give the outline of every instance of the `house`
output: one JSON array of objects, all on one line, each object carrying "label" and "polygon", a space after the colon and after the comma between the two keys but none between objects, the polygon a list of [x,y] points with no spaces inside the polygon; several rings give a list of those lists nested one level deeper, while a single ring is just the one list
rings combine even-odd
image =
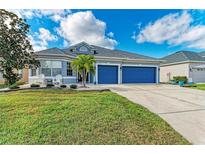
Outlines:
[{"label": "house", "polygon": [[[26,69],[20,70],[19,69],[18,73],[21,79],[20,78],[20,82],[23,82],[28,83],[28,79],[29,75],[27,74],[29,74],[29,70],[25,68]],[[4,83],[6,81],[3,79],[3,75],[1,71],[0,72],[0,84]]]},{"label": "house", "polygon": [[160,66],[160,82],[167,82],[174,78],[172,77],[174,76],[186,76],[190,82],[200,83],[201,82],[205,82],[205,52],[198,53],[189,51],[179,51],[177,52],[162,58],[164,61]]},{"label": "house", "polygon": [[29,83],[44,82],[54,82],[60,78],[63,85],[64,84],[68,84],[81,82],[82,80],[81,76],[76,71],[71,68],[71,62],[80,54],[89,54],[94,56],[96,60],[95,67],[95,74],[88,74],[87,81],[88,83],[103,84],[109,84],[132,83],[159,83],[159,65],[161,60],[154,58],[146,56],[125,51],[117,50],[113,50],[89,44],[85,42],[81,42],[66,49],[52,48],[36,52],[37,57],[42,65],[37,69],[29,69]]}]

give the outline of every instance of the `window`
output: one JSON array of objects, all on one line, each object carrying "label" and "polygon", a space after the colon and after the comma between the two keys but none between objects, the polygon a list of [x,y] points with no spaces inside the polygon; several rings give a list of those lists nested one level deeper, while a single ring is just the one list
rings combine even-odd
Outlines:
[{"label": "window", "polygon": [[73,76],[73,71],[71,65],[71,63],[69,62],[67,62],[67,76]]},{"label": "window", "polygon": [[37,69],[31,69],[31,76],[36,76],[37,75],[36,70]]},{"label": "window", "polygon": [[61,68],[62,66],[62,65],[61,61],[52,61],[52,68]]},{"label": "window", "polygon": [[51,68],[52,64],[51,66],[51,61],[41,61],[41,73],[45,75],[46,76],[51,76]]},{"label": "window", "polygon": [[62,62],[60,61],[41,61],[41,73],[45,75],[46,76],[55,76],[63,73],[61,72],[62,66]]},{"label": "window", "polygon": [[41,68],[41,73],[45,75],[46,76],[51,76],[51,68]]},{"label": "window", "polygon": [[81,46],[83,47],[80,47],[79,51],[83,52],[87,52],[88,50],[85,46]]},{"label": "window", "polygon": [[61,74],[61,68],[53,68],[52,71],[52,76],[62,75]]},{"label": "window", "polygon": [[203,68],[197,68],[197,71],[204,71],[205,69]]},{"label": "window", "polygon": [[61,74],[62,65],[62,62],[60,61],[52,61],[52,76],[56,76],[60,74],[61,76],[62,72]]},{"label": "window", "polygon": [[41,61],[41,67],[44,68],[51,68],[51,61]]}]

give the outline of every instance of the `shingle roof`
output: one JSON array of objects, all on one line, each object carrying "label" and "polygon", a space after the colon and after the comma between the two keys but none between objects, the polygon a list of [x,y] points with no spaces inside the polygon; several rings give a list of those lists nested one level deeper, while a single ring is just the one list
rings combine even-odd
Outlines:
[{"label": "shingle roof", "polygon": [[187,61],[204,61],[205,63],[205,58],[199,55],[198,53],[190,51],[179,51],[175,53],[164,57],[160,59],[164,60],[166,61],[162,63],[164,64],[173,63]]},{"label": "shingle roof", "polygon": [[205,57],[205,51],[198,53],[199,55]]},{"label": "shingle roof", "polygon": [[116,49],[117,50],[113,50],[97,46],[92,45],[96,51],[97,52],[96,56],[109,57],[123,58],[134,59],[143,59],[158,60],[155,58],[151,58],[153,57],[146,56],[139,54],[129,52]]},{"label": "shingle roof", "polygon": [[48,49],[47,49],[35,52],[37,55],[46,55],[44,54],[48,55],[46,54],[59,55],[65,55],[65,53],[63,52],[64,51],[58,48],[50,48]]},{"label": "shingle roof", "polygon": [[[129,52],[115,49],[116,50],[113,50],[106,48],[101,47],[93,45],[90,45],[84,42],[80,42],[82,43],[79,43],[69,47],[69,48],[64,49],[52,48],[36,52],[37,55],[50,55],[48,54],[57,55],[64,55],[77,56],[78,52],[76,51],[71,51],[71,49],[75,49],[80,46],[82,46],[82,44],[88,46],[92,51],[96,51],[95,52],[94,56],[103,57],[118,58],[133,59],[137,59],[154,60],[159,60],[159,59],[147,56],[146,56],[139,54]],[[93,52],[90,53],[93,54]]]},{"label": "shingle roof", "polygon": [[[139,54],[129,52],[120,50],[113,50],[106,48],[101,47],[93,45],[90,45],[91,48],[96,51],[96,54],[94,54],[95,56],[104,57],[110,57],[121,58],[136,59],[140,59],[155,60],[159,60],[159,59],[147,56],[146,56]],[[75,47],[77,46],[75,45],[73,46],[72,46],[66,49],[63,49],[64,53],[70,55],[76,55],[75,53],[71,52],[71,50],[74,46]]]}]

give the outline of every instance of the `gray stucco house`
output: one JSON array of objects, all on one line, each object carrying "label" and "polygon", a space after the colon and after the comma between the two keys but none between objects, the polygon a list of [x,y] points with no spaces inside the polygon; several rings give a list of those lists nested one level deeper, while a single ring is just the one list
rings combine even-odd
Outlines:
[{"label": "gray stucco house", "polygon": [[202,52],[198,53],[190,51],[179,51],[175,53],[174,53],[163,58],[161,59],[165,61],[160,65],[160,82],[167,82],[174,78],[172,77],[174,76],[185,76],[188,78],[189,82],[201,83],[205,82],[205,52]]},{"label": "gray stucco house", "polygon": [[29,83],[44,82],[54,82],[60,78],[62,84],[66,84],[77,83],[82,80],[78,73],[71,68],[71,62],[80,54],[89,54],[94,55],[95,59],[96,59],[95,70],[96,71],[94,75],[88,74],[87,82],[97,84],[110,84],[133,83],[159,83],[159,67],[161,60],[154,58],[146,56],[125,51],[117,50],[113,50],[93,45],[83,42],[81,42],[66,49],[52,48],[36,52],[37,57],[40,61],[41,67],[37,69],[29,69]]}]

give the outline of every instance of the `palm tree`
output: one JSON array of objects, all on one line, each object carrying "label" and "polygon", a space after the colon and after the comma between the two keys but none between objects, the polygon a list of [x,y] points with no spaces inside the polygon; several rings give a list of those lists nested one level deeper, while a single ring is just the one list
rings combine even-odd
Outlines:
[{"label": "palm tree", "polygon": [[83,87],[86,87],[86,80],[88,73],[90,73],[94,74],[95,72],[94,63],[96,62],[94,56],[92,55],[78,55],[76,59],[71,63],[72,68],[76,70],[77,70],[77,72],[81,75],[82,79],[82,83]]}]

